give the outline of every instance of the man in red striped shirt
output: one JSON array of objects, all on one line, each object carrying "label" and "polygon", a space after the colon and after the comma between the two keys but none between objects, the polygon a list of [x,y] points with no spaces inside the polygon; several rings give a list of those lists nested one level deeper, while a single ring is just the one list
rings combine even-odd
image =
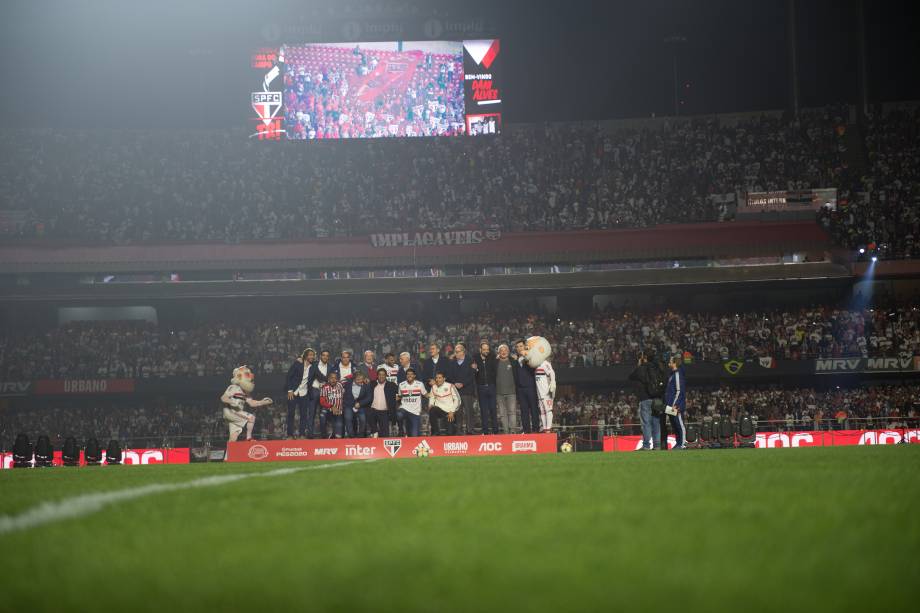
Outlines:
[{"label": "man in red striped shirt", "polygon": [[[326,422],[331,418],[333,423],[334,438],[343,438],[343,428],[344,424],[343,413],[343,407],[344,389],[341,383],[338,382],[338,373],[335,371],[330,371],[327,376],[327,381],[322,387],[320,393],[320,404],[321,408],[320,417],[320,430],[323,437],[327,436]],[[332,439],[333,435],[328,435]]]}]

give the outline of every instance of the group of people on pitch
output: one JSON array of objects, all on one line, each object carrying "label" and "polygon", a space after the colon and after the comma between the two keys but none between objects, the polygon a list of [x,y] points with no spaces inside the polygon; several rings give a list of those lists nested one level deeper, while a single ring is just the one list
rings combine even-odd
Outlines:
[{"label": "group of people on pitch", "polygon": [[[427,358],[419,365],[412,362],[411,354],[404,352],[397,357],[389,352],[378,365],[373,351],[365,351],[361,363],[353,363],[351,351],[346,350],[333,362],[329,351],[307,348],[289,367],[285,382],[287,401],[287,436],[304,438],[420,436],[421,414],[427,410],[432,435],[472,434],[474,427],[474,406],[478,404],[482,434],[551,431],[556,379],[551,363],[545,359],[535,368],[527,361],[527,342],[520,340],[515,343],[515,356],[507,344],[500,345],[495,355],[488,342],[481,342],[476,356],[468,356],[464,344],[457,344],[451,357],[442,357],[439,345],[431,344]],[[223,396],[225,418],[230,425],[230,441],[237,440],[245,426],[247,438],[251,438],[254,417],[243,409],[270,403],[270,398],[258,401],[247,398],[235,383]],[[295,431],[295,417],[299,417],[299,428]],[[315,429],[317,415],[320,427]]]},{"label": "group of people on pitch", "polygon": [[672,355],[666,365],[656,360],[654,355],[648,352],[642,352],[639,357],[637,366],[628,378],[636,382],[639,399],[639,414],[642,433],[642,443],[641,450],[667,449],[667,422],[668,418],[675,435],[675,444],[673,449],[686,449],[686,430],[685,425],[686,403],[686,383],[682,363],[682,356]]}]

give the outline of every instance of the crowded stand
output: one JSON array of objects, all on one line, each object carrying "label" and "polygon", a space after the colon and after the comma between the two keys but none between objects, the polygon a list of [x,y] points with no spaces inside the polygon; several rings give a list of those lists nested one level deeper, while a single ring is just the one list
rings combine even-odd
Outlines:
[{"label": "crowded stand", "polygon": [[240,364],[249,364],[257,374],[284,374],[292,359],[308,347],[330,350],[334,359],[344,350],[352,351],[354,362],[360,362],[366,350],[373,351],[378,365],[387,353],[410,352],[413,360],[424,359],[431,344],[438,344],[449,357],[456,342],[478,347],[479,340],[488,340],[492,346],[535,335],[547,337],[553,347],[556,369],[633,364],[641,350],[651,350],[662,355],[683,353],[689,361],[711,362],[769,357],[781,360],[852,356],[909,358],[920,354],[920,311],[915,307],[855,310],[819,306],[794,310],[768,310],[731,313],[689,313],[676,311],[638,312],[613,309],[595,312],[591,317],[571,320],[522,312],[500,312],[454,319],[418,320],[336,320],[293,324],[276,322],[210,323],[185,329],[168,329],[148,323],[108,322],[70,323],[38,333],[20,334],[10,330],[0,338],[0,375],[6,380],[30,379],[187,377],[225,375]]},{"label": "crowded stand", "polygon": [[834,212],[822,210],[822,218],[840,243],[854,249],[861,248],[885,258],[909,258],[918,256],[920,229],[920,107],[891,109],[887,113],[879,110],[869,116],[866,131],[866,145],[869,166],[860,194],[853,193],[847,203]]},{"label": "crowded stand", "polygon": [[398,52],[379,49],[348,48],[344,46],[310,45],[302,47],[292,46],[285,49],[286,70],[285,79],[286,136],[294,140],[415,136],[448,136],[462,133],[464,126],[464,107],[461,52],[454,54],[425,52],[415,49]]},{"label": "crowded stand", "polygon": [[[777,431],[864,428],[897,428],[915,424],[920,414],[920,386],[915,385],[877,385],[866,387],[829,389],[769,387],[744,388],[740,387],[696,388],[688,396],[688,410],[695,421],[723,414],[736,420],[743,415],[749,415],[758,428]],[[619,432],[630,429],[636,422],[637,396],[630,388],[602,393],[577,393],[557,399],[555,407],[560,426],[603,426]]]},{"label": "crowded stand", "polygon": [[[219,412],[213,405],[203,405],[191,403],[161,403],[151,402],[140,405],[106,404],[102,406],[82,407],[57,407],[27,408],[3,411],[0,421],[0,446],[8,447],[18,433],[47,434],[54,446],[59,448],[67,436],[94,437],[104,443],[112,438],[138,447],[168,446],[181,439],[187,444],[193,439],[202,439],[216,435],[219,440],[224,433],[225,426]],[[271,430],[266,419],[266,435],[270,434]]]},{"label": "crowded stand", "polygon": [[[24,237],[77,238],[85,242],[293,240],[367,234],[371,232],[486,227],[509,231],[624,228],[731,219],[735,206],[720,197],[738,192],[836,187],[844,173],[844,110],[827,107],[792,118],[777,113],[629,122],[510,125],[497,137],[354,141],[274,148],[228,131],[147,132],[143,131],[5,131],[0,136],[4,148],[18,153],[0,161],[0,206],[19,215],[15,230]],[[331,111],[315,112],[323,102],[304,94],[305,109],[293,122],[318,122]]]}]

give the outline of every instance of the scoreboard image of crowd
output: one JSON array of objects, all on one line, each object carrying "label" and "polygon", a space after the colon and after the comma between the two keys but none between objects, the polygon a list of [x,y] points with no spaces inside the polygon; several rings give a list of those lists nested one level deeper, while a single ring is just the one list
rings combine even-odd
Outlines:
[{"label": "scoreboard image of crowd", "polygon": [[250,137],[266,140],[310,140],[480,135],[500,134],[502,127],[500,65],[501,49],[499,39],[449,41],[285,44],[275,48],[262,48],[252,54],[251,63],[255,78],[251,96],[252,120],[256,128]]}]

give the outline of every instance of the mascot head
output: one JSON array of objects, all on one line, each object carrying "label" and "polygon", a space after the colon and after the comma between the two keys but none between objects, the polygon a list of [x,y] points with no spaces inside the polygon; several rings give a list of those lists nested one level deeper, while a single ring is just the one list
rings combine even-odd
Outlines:
[{"label": "mascot head", "polygon": [[254,388],[254,375],[248,366],[243,365],[233,370],[233,376],[230,382],[239,386],[245,393],[251,393]]},{"label": "mascot head", "polygon": [[539,367],[542,363],[550,358],[552,354],[552,350],[550,344],[544,337],[535,336],[527,339],[526,344],[526,358],[529,365],[533,368]]}]

